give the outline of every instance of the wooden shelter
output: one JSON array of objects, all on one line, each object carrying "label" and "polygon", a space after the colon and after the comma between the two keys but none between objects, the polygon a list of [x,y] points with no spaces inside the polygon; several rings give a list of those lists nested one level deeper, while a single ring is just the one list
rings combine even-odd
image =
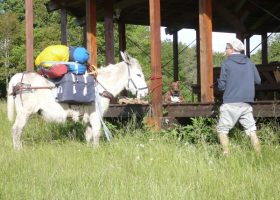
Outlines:
[{"label": "wooden shelter", "polygon": [[[97,63],[96,24],[97,21],[104,22],[105,29],[106,59],[106,63],[114,63],[114,46],[113,23],[117,22],[119,26],[119,45],[121,50],[125,50],[126,46],[125,41],[125,24],[145,25],[150,26],[151,38],[151,67],[152,109],[156,127],[160,129],[160,119],[162,116],[162,77],[160,39],[160,27],[165,26],[167,34],[173,34],[174,62],[174,80],[178,79],[178,37],[177,32],[184,27],[197,30],[197,59],[198,83],[197,85],[200,97],[201,105],[211,105],[214,101],[213,78],[214,77],[212,59],[212,31],[236,33],[237,37],[244,41],[246,38],[246,54],[250,57],[250,37],[255,34],[262,34],[262,58],[263,64],[267,64],[267,43],[266,36],[268,32],[277,32],[280,28],[280,20],[277,16],[280,9],[280,2],[277,0],[205,0],[50,0],[46,5],[47,10],[50,12],[61,9],[61,40],[63,44],[67,43],[66,17],[66,13],[76,16],[79,21],[84,21],[86,28],[86,46],[90,53],[90,59],[92,63]],[[26,6],[26,33],[27,69],[33,71],[33,21],[32,0],[25,0]],[[182,105],[176,105],[167,108],[177,107],[174,110],[188,112],[181,108]],[[276,91],[280,88],[279,82],[275,83],[275,77],[273,77]],[[263,76],[273,82],[265,72]]]}]

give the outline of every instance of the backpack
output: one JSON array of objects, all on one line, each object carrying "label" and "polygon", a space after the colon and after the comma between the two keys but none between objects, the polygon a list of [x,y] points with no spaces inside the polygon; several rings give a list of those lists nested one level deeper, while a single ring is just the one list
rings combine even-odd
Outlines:
[{"label": "backpack", "polygon": [[61,79],[57,80],[54,81],[55,84],[57,88],[57,95],[56,100],[59,102],[70,103],[75,104],[87,104],[91,103],[95,101],[95,97],[94,80],[93,76],[87,75],[88,74],[82,75],[77,75],[70,72],[67,72]]}]

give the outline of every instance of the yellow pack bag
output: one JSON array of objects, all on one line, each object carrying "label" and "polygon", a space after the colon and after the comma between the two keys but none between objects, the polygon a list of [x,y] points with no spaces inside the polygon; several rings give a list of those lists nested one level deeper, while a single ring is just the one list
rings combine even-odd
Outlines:
[{"label": "yellow pack bag", "polygon": [[[44,49],[37,57],[35,61],[35,65],[38,66],[42,63],[44,62],[51,61],[64,62],[68,62],[69,60],[69,49],[67,46],[63,45],[51,45]],[[54,64],[50,64],[46,63],[47,64],[42,64],[42,66],[46,67],[50,67]]]}]

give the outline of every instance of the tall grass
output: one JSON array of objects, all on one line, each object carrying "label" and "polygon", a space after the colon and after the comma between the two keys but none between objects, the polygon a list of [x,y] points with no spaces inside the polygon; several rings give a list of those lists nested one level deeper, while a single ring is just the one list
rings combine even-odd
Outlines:
[{"label": "tall grass", "polygon": [[190,125],[156,133],[141,126],[141,123],[134,119],[123,126],[122,124],[108,124],[115,138],[109,143],[103,138],[100,148],[93,149],[86,146],[83,138],[84,124],[69,124],[63,125],[47,124],[38,117],[33,117],[30,124],[26,128],[23,136],[24,146],[23,151],[15,152],[12,148],[10,132],[11,126],[6,117],[5,102],[0,102],[0,199],[87,199],[203,199],[279,199],[280,187],[280,168],[279,131],[276,120],[259,126],[262,139],[263,147],[261,156],[257,157],[251,149],[248,140],[238,128],[231,133],[231,155],[227,158],[222,156],[214,131],[214,123],[209,119],[195,118]]}]

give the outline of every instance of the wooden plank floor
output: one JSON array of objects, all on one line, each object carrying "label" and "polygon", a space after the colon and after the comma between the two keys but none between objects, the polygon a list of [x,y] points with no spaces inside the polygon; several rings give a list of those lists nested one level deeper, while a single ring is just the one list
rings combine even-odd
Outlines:
[{"label": "wooden plank floor", "polygon": [[[218,112],[219,106],[218,104],[210,103],[185,103],[183,104],[178,104],[164,105],[163,113],[165,117],[182,118],[196,117],[200,116],[205,117],[213,117],[217,116]],[[125,118],[133,116],[131,115],[135,115],[138,117],[144,117],[148,113],[150,109],[150,105],[139,105],[131,104],[125,105],[115,104],[111,104],[109,109],[105,115],[105,117],[110,118]],[[254,117],[280,117],[280,101],[259,101],[252,104],[254,111]]]}]

